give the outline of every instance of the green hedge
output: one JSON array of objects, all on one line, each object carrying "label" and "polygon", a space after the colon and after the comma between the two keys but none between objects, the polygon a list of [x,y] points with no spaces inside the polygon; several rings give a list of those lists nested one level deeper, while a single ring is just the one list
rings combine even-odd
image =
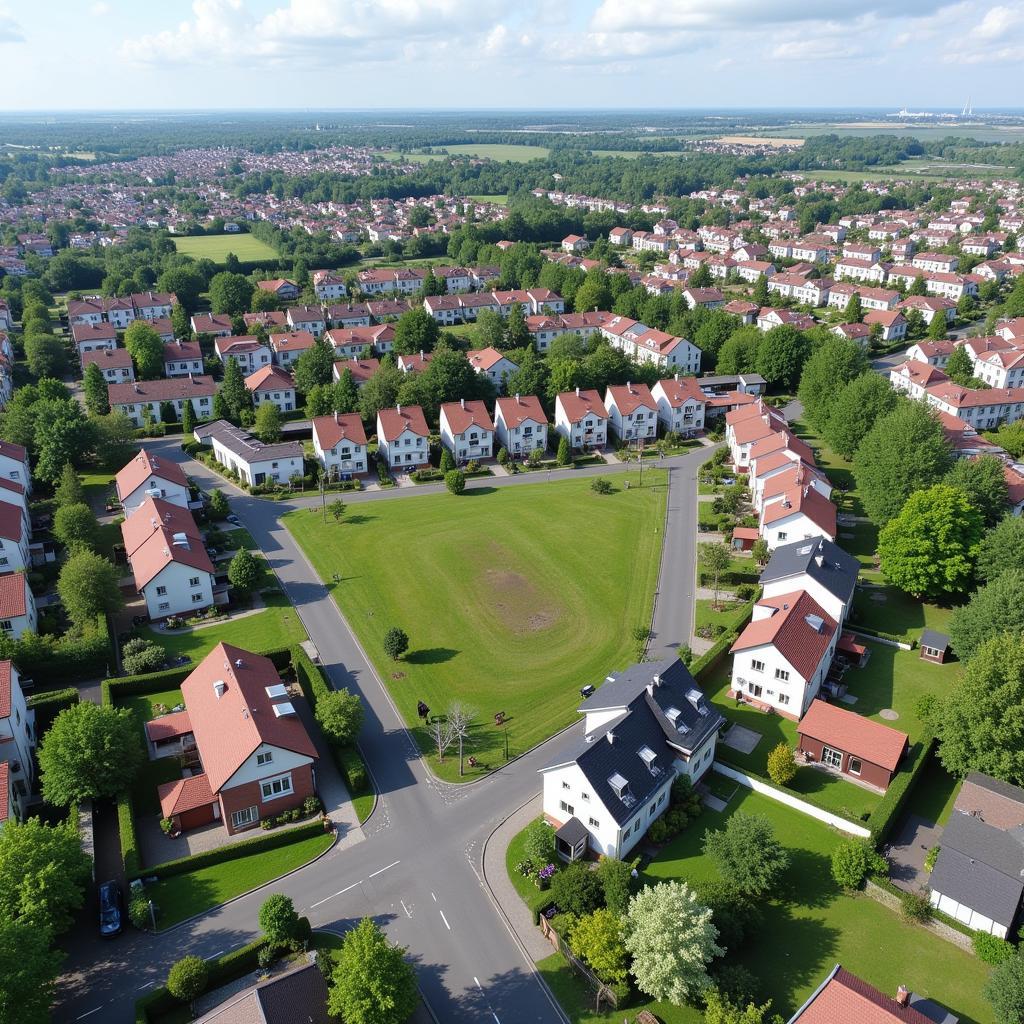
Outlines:
[{"label": "green hedge", "polygon": [[[979,933],[947,914],[932,906],[932,916],[934,920],[938,921],[967,936],[972,938]],[[868,877],[868,880],[887,892],[901,900],[907,895],[907,891],[899,888],[886,875],[873,874]]]},{"label": "green hedge", "polygon": [[934,735],[927,733],[910,748],[902,769],[891,782],[886,793],[867,821],[867,826],[870,830],[874,841],[879,846],[884,843],[895,822],[900,815],[911,792],[922,774],[934,744]]},{"label": "green hedge", "polygon": [[72,633],[59,637],[26,633],[16,641],[6,637],[0,639],[0,656],[13,660],[22,676],[42,682],[72,682],[105,674],[113,661],[109,633],[105,619],[100,616],[95,628],[90,628],[84,636]]},{"label": "green hedge", "polygon": [[35,711],[35,732],[37,737],[44,735],[48,730],[54,719],[60,712],[73,705],[79,703],[80,697],[77,689],[73,687],[39,693],[27,696],[26,703],[29,710]]},{"label": "green hedge", "polygon": [[316,818],[308,823],[280,831],[272,830],[248,840],[145,868],[142,873],[148,878],[162,879],[188,873],[252,854],[278,848],[311,837],[324,834],[324,827],[320,819]]},{"label": "green hedge", "polygon": [[[258,967],[258,955],[264,944],[264,939],[259,939],[208,962],[208,975],[207,992],[242,977]],[[183,1005],[162,986],[139,999],[135,1005],[135,1024],[152,1024],[156,1016],[163,1016]]]},{"label": "green hedge", "polygon": [[713,670],[727,653],[738,637],[738,632],[726,632],[718,638],[709,650],[691,663],[690,672],[698,682],[702,681],[702,676]]},{"label": "green hedge", "polygon": [[881,639],[890,641],[896,643],[908,644],[912,650],[917,647],[917,641],[913,639],[909,639],[905,636],[893,634],[861,625],[855,622],[851,622],[851,627],[854,631]]},{"label": "green hedge", "polygon": [[125,875],[129,879],[137,877],[142,873],[141,860],[132,802],[130,796],[123,796],[117,803],[118,826],[121,851]]}]

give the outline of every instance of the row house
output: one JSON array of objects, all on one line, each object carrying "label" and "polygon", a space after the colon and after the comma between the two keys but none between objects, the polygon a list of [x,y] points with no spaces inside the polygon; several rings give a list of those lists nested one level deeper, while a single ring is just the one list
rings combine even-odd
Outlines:
[{"label": "row house", "polygon": [[836,281],[851,281],[881,284],[885,282],[889,267],[877,260],[865,260],[850,258],[844,258],[836,262],[834,270],[834,277]]},{"label": "row house", "polygon": [[462,399],[457,402],[442,403],[439,415],[439,428],[441,443],[452,455],[458,465],[474,460],[489,459],[493,453],[494,427],[483,401]]},{"label": "row house", "polygon": [[868,348],[870,343],[870,329],[867,324],[859,322],[835,324],[830,331],[838,337],[854,342],[864,349]]},{"label": "row house", "polygon": [[708,309],[716,309],[724,306],[725,300],[722,292],[716,288],[699,288],[687,287],[682,293],[690,308],[695,310],[698,306]]},{"label": "row house", "polygon": [[686,339],[650,328],[639,322],[623,316],[613,316],[601,325],[600,332],[614,347],[640,362],[651,362],[663,368],[684,373],[698,374],[700,368],[701,350]]},{"label": "row house", "polygon": [[775,274],[776,269],[773,263],[762,260],[752,259],[750,260],[737,260],[734,267],[736,275],[742,280],[750,284],[756,284],[761,277],[770,278]]},{"label": "row house", "polygon": [[0,477],[0,505],[8,505],[14,508],[20,513],[22,521],[22,528],[25,536],[30,540],[32,536],[32,526],[29,508],[29,496],[24,485],[15,481]]},{"label": "row house", "polygon": [[345,328],[368,327],[371,323],[371,316],[367,304],[361,303],[337,303],[326,306],[325,319],[331,328]]},{"label": "row house", "polygon": [[189,402],[197,419],[206,419],[211,415],[217,387],[211,376],[190,375],[180,378],[108,384],[108,401],[111,408],[128,416],[134,427],[141,427],[148,417],[154,423],[162,422],[161,406],[168,402],[175,412],[175,421],[180,422],[184,403]]},{"label": "row house", "polygon": [[312,275],[313,286],[317,299],[324,303],[335,301],[346,297],[347,293],[346,283],[342,276],[332,271],[326,270],[316,270]]},{"label": "row house", "polygon": [[907,359],[942,368],[946,366],[950,357],[957,346],[957,342],[951,339],[945,339],[936,341],[928,340],[916,342],[908,348],[905,354]]},{"label": "row house", "polygon": [[267,332],[280,331],[287,328],[287,317],[285,311],[275,310],[262,310],[257,312],[247,312],[243,314],[243,322],[247,330],[254,330],[261,328]]},{"label": "row house", "polygon": [[674,377],[656,382],[651,392],[657,407],[658,421],[664,433],[674,432],[683,436],[689,436],[704,429],[707,397],[699,386],[696,378],[676,375]]},{"label": "row house", "polygon": [[802,460],[779,468],[774,472],[766,469],[767,462],[762,460],[761,473],[756,481],[756,486],[751,486],[754,510],[760,515],[766,507],[777,501],[785,500],[786,495],[805,487],[810,487],[826,500],[831,500],[832,486],[826,474],[816,467],[806,465]]},{"label": "row house", "polygon": [[253,405],[256,410],[263,404],[271,403],[282,413],[290,413],[296,409],[296,390],[291,374],[273,365],[266,365],[245,378],[245,386],[252,396]]},{"label": "row house", "polygon": [[957,270],[960,261],[956,255],[924,251],[914,255],[910,265],[928,272],[951,274]]},{"label": "row house", "polygon": [[429,431],[422,408],[418,406],[397,406],[393,409],[381,409],[377,415],[378,457],[392,470],[407,472],[426,465],[429,459]]},{"label": "row house", "polygon": [[908,326],[906,320],[901,312],[896,310],[871,309],[864,315],[863,323],[869,330],[875,325],[879,325],[881,329],[881,340],[885,342],[901,341],[906,337]]},{"label": "row house", "polygon": [[214,351],[222,363],[226,364],[229,359],[235,359],[243,374],[247,376],[268,365],[274,360],[271,348],[256,336],[225,336],[214,339]]},{"label": "row house", "polygon": [[949,377],[938,366],[908,358],[906,361],[892,368],[889,373],[889,379],[893,388],[908,395],[915,400],[925,399],[925,393],[932,385],[949,382]]},{"label": "row house", "polygon": [[115,349],[117,345],[117,333],[115,327],[109,323],[93,323],[77,322],[70,325],[71,338],[77,355],[80,361],[88,353],[109,349]]},{"label": "row house", "polygon": [[35,755],[37,739],[35,724],[35,711],[28,707],[17,668],[8,658],[0,661],[0,830],[9,821],[24,821],[35,786]]},{"label": "row house", "polygon": [[164,345],[163,356],[164,374],[167,378],[201,374],[203,370],[203,358],[200,343],[192,341],[183,341],[178,339]]},{"label": "row house", "polygon": [[652,441],[656,438],[659,409],[656,401],[647,385],[628,382],[624,385],[612,385],[607,388],[604,404],[608,412],[609,422],[620,443]]},{"label": "row house", "polygon": [[37,634],[39,629],[35,598],[29,585],[27,572],[9,572],[0,573],[0,634],[17,641],[27,630]]},{"label": "row house", "polygon": [[432,353],[421,350],[419,353],[407,354],[399,354],[397,358],[397,367],[403,374],[418,373],[423,371],[432,360]]},{"label": "row house", "polygon": [[664,254],[671,252],[677,247],[677,243],[671,238],[664,236],[658,236],[651,232],[641,231],[633,232],[630,246],[636,251],[652,251]]},{"label": "row house", "polygon": [[69,324],[86,323],[97,325],[101,323],[110,323],[118,330],[125,330],[136,318],[150,321],[170,318],[173,306],[178,301],[174,293],[143,292],[124,297],[108,297],[92,296],[77,300],[69,300],[67,304]]},{"label": "row house", "polygon": [[744,472],[748,467],[751,447],[755,442],[787,427],[784,414],[758,400],[751,404],[727,413],[725,419],[725,439],[730,451],[731,462],[737,472]]},{"label": "row house", "polygon": [[829,263],[834,253],[834,248],[822,243],[797,240],[776,240],[769,243],[769,253],[776,258],[806,261],[817,264]]},{"label": "row house", "polygon": [[936,315],[944,316],[948,324],[952,323],[956,315],[956,303],[949,299],[935,296],[909,296],[897,303],[896,308],[906,316],[911,309],[917,310],[926,324],[930,324]]},{"label": "row house", "polygon": [[763,506],[765,490],[771,480],[782,478],[791,479],[787,475],[795,468],[803,467],[817,472],[814,456],[810,449],[805,450],[802,441],[798,445],[783,447],[776,446],[770,451],[765,450],[770,446],[764,442],[786,437],[789,432],[779,432],[754,443],[748,453],[748,464],[747,483],[750,491],[752,507],[758,512]]},{"label": "row house", "polygon": [[775,500],[765,502],[760,512],[759,533],[771,549],[786,541],[822,536],[834,541],[837,531],[837,515],[835,505],[815,486],[807,482],[795,486],[777,496]]},{"label": "row house", "polygon": [[286,321],[291,331],[301,331],[310,333],[315,338],[319,338],[326,329],[326,325],[322,308],[314,306],[299,306],[297,307],[289,307],[286,312]]},{"label": "row house", "polygon": [[568,440],[571,450],[584,451],[603,448],[607,443],[609,414],[597,390],[576,388],[574,392],[561,393],[556,396],[555,407],[555,432]]},{"label": "row house", "polygon": [[792,326],[799,330],[808,330],[816,325],[814,318],[809,314],[786,309],[781,309],[769,307],[760,307],[756,317],[756,325],[763,333],[779,326]]},{"label": "row house", "polygon": [[368,447],[365,431],[360,417],[357,413],[343,414],[335,413],[312,419],[313,448],[317,459],[330,479],[345,479],[367,472]]},{"label": "row house", "polygon": [[275,363],[279,366],[286,369],[292,366],[301,355],[313,348],[316,342],[316,338],[311,332],[303,330],[295,330],[285,333],[277,333],[269,335],[269,341]]},{"label": "row house", "polygon": [[326,332],[325,337],[334,350],[336,359],[358,359],[367,348],[373,351],[379,356],[392,352],[394,347],[395,327],[390,324],[377,325],[348,328],[333,328]]},{"label": "row house", "polygon": [[1024,344],[1009,341],[998,335],[988,337],[969,338],[963,341],[963,346],[972,360],[973,374],[991,387],[1000,388],[1018,387],[1024,382]]},{"label": "row house", "polygon": [[230,471],[236,472],[241,480],[250,487],[288,484],[304,475],[304,448],[302,442],[294,441],[266,444],[243,429],[222,419],[196,427],[194,434],[196,440],[211,447],[215,460]]},{"label": "row house", "polygon": [[233,332],[232,319],[228,314],[213,314],[197,313],[190,318],[190,322],[193,333],[198,336],[204,334],[214,338],[231,336]]},{"label": "row house", "polygon": [[152,498],[182,509],[188,509],[191,496],[188,480],[179,464],[162,458],[143,448],[137,455],[118,472],[115,478],[115,488],[118,500],[126,520],[131,518],[138,508],[146,501]]},{"label": "row house", "polygon": [[16,504],[0,500],[0,573],[27,571],[31,569],[30,538],[29,529],[26,525],[24,511]]},{"label": "row house", "polygon": [[998,427],[1001,423],[1013,423],[1024,415],[1024,391],[1020,388],[995,388],[979,390],[965,388],[950,381],[934,384],[925,393],[928,403],[941,411],[958,417],[977,430],[989,430]]},{"label": "row house", "polygon": [[826,305],[844,310],[854,295],[859,296],[863,310],[894,310],[900,300],[900,293],[889,289],[875,288],[855,285],[848,283],[834,284]]},{"label": "row house", "polygon": [[873,264],[879,262],[882,257],[882,248],[876,244],[856,242],[854,243],[846,242],[843,247],[843,260],[851,260],[861,263]]},{"label": "row house", "polygon": [[831,290],[835,285],[831,278],[806,278],[783,272],[771,277],[767,282],[768,292],[780,294],[783,298],[790,298],[798,303],[818,308],[828,304]]},{"label": "row house", "polygon": [[411,294],[421,289],[428,273],[418,268],[389,269],[374,268],[361,271],[357,274],[358,288],[364,293],[370,295],[397,294]]},{"label": "row house", "polygon": [[534,450],[543,452],[547,449],[548,420],[538,397],[517,395],[513,397],[499,397],[496,402],[494,420],[494,430],[496,443],[514,457],[524,457]]}]

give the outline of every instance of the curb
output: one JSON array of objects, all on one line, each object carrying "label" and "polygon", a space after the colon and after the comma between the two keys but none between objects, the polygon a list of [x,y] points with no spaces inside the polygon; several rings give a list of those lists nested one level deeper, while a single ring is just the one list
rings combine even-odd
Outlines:
[{"label": "curb", "polygon": [[238,901],[243,899],[264,888],[305,869],[327,855],[337,846],[339,839],[338,830],[333,829],[333,843],[316,856],[280,875],[201,912],[193,915],[166,928],[147,932],[154,936],[163,936],[194,922]]},{"label": "curb", "polygon": [[530,971],[546,995],[557,1015],[564,1024],[571,1024],[570,1019],[542,975],[537,969],[535,963],[529,955],[525,945],[495,894],[487,877],[486,864],[486,854],[488,846],[496,833],[509,819],[538,797],[535,793],[503,817],[485,839],[481,852],[481,875],[487,894],[498,914],[529,967]]}]

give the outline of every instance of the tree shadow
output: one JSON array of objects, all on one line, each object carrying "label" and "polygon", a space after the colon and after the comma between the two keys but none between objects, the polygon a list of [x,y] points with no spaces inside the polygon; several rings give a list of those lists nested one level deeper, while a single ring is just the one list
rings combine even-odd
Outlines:
[{"label": "tree shadow", "polygon": [[405,655],[404,659],[408,664],[417,665],[427,665],[440,664],[450,660],[460,653],[460,651],[445,647],[436,647],[434,648],[422,649],[410,652]]},{"label": "tree shadow", "polygon": [[488,495],[496,492],[499,489],[493,486],[483,485],[485,486],[467,486],[461,497],[472,497]]},{"label": "tree shadow", "polygon": [[790,855],[790,863],[780,887],[780,898],[806,908],[819,909],[830,905],[839,895],[839,890],[831,875],[831,862],[829,857],[800,847],[790,847],[789,851]]},{"label": "tree shadow", "polygon": [[352,514],[345,516],[342,521],[342,525],[363,525],[369,522],[377,520],[379,516],[363,513]]}]

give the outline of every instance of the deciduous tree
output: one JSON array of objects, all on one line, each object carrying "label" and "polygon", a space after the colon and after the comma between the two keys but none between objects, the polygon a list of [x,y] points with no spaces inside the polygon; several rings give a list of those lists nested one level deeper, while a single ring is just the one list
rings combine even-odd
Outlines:
[{"label": "deciduous tree", "polygon": [[727,570],[731,564],[731,554],[726,544],[715,542],[704,542],[699,545],[699,561],[703,568],[712,575],[714,598],[713,603],[716,608],[719,603],[719,585],[721,574]]},{"label": "deciduous tree", "polygon": [[1015,569],[1024,570],[1024,517],[1007,514],[998,524],[987,531],[981,542],[976,563],[976,577],[982,581],[991,581],[1003,573]]},{"label": "deciduous tree", "polygon": [[955,609],[950,620],[949,633],[952,646],[961,661],[966,661],[973,657],[984,642],[992,636],[1004,632],[1024,632],[1024,570],[1011,569],[1001,574],[974,593],[969,602]]},{"label": "deciduous tree", "polygon": [[333,742],[344,745],[352,743],[360,731],[364,715],[364,707],[360,697],[344,689],[332,690],[318,698],[316,709],[316,716],[325,734]]},{"label": "deciduous tree", "polygon": [[408,650],[409,644],[409,638],[405,631],[397,627],[392,627],[386,633],[383,641],[384,653],[393,660],[399,660],[404,653]]},{"label": "deciduous tree", "polygon": [[136,375],[143,380],[156,379],[163,376],[164,366],[164,344],[156,330],[147,321],[139,319],[132,322],[127,329],[124,336],[125,347],[131,356],[135,366]]},{"label": "deciduous tree", "polygon": [[1024,1019],[1024,957],[1018,953],[997,965],[991,973],[984,990],[985,997],[991,1005],[995,1014],[996,1024],[1020,1024]]},{"label": "deciduous tree", "polygon": [[976,459],[957,459],[945,477],[944,482],[963,491],[981,515],[986,527],[993,527],[1005,514],[1009,501],[1008,489],[1002,460],[993,455],[984,455]]},{"label": "deciduous tree", "polygon": [[0,961],[5,967],[0,973],[0,1024],[50,1024],[51,1010],[61,959],[60,953],[50,947],[50,936],[47,931],[31,924],[5,918],[0,921]]},{"label": "deciduous tree", "polygon": [[84,503],[86,499],[85,492],[78,474],[72,465],[68,462],[62,471],[59,483],[55,491],[55,499],[58,507]]},{"label": "deciduous tree", "polygon": [[258,915],[258,924],[270,946],[284,946],[297,936],[299,927],[299,918],[291,898],[283,894],[275,893],[267,898],[261,905]]},{"label": "deciduous tree", "polygon": [[119,588],[120,574],[110,561],[91,551],[79,551],[72,554],[64,564],[59,574],[57,588],[65,610],[74,624],[81,629],[91,625],[99,615],[116,612],[123,606],[123,599]]},{"label": "deciduous tree", "polygon": [[791,783],[796,774],[796,768],[793,758],[793,752],[785,741],[782,741],[768,753],[767,766],[768,775],[776,785],[785,786]]},{"label": "deciduous tree", "polygon": [[755,362],[756,371],[762,375],[769,383],[790,390],[797,386],[804,364],[810,353],[810,344],[805,334],[790,325],[782,325],[773,328],[767,332],[758,347]]},{"label": "deciduous tree", "polygon": [[91,415],[106,415],[110,410],[108,398],[108,385],[99,366],[91,362],[86,368],[83,377],[83,392],[87,409]]},{"label": "deciduous tree", "polygon": [[833,404],[824,432],[824,438],[835,452],[848,461],[852,459],[859,445],[878,418],[892,411],[897,404],[898,396],[887,380],[879,374],[867,371],[844,386]]},{"label": "deciduous tree", "polygon": [[334,349],[324,337],[316,339],[313,345],[296,360],[293,371],[293,378],[296,389],[301,393],[308,395],[312,388],[318,385],[327,387],[333,382]]},{"label": "deciduous tree", "polygon": [[256,410],[253,432],[260,440],[267,444],[271,444],[280,441],[282,432],[282,416],[276,404],[271,401],[263,401]]},{"label": "deciduous tree", "polygon": [[219,314],[240,315],[247,311],[252,294],[252,285],[248,278],[242,274],[225,271],[215,274],[209,282],[209,298],[213,312]]},{"label": "deciduous tree", "polygon": [[187,955],[174,963],[170,969],[166,982],[166,988],[171,995],[183,1002],[188,1003],[191,1007],[195,1000],[205,991],[209,978],[208,964],[200,957],[195,955]]},{"label": "deciduous tree", "polygon": [[420,352],[431,352],[436,344],[440,334],[438,324],[424,308],[419,307],[402,314],[395,325],[394,353],[411,355]]},{"label": "deciduous tree", "polygon": [[570,944],[572,951],[589,965],[602,981],[611,984],[622,984],[628,976],[629,956],[622,938],[622,923],[619,915],[605,908],[600,908],[578,919],[572,930]]},{"label": "deciduous tree", "polygon": [[82,548],[95,550],[99,537],[99,523],[89,506],[85,502],[59,506],[54,514],[53,525],[54,536],[71,552]]},{"label": "deciduous tree", "polygon": [[[943,371],[954,381],[965,386],[974,376],[973,364],[965,345],[955,347]],[[942,322],[942,317],[937,314],[932,323]]]},{"label": "deciduous tree", "polygon": [[346,933],[338,954],[333,983],[329,990],[328,1009],[349,1024],[405,1024],[419,1002],[414,970],[404,957],[405,950],[389,943],[383,933],[370,919],[364,918],[357,926]]},{"label": "deciduous tree", "polygon": [[803,367],[798,393],[808,421],[817,431],[824,432],[837,397],[844,385],[869,370],[867,356],[856,342],[844,338],[832,337],[826,341],[810,355]]},{"label": "deciduous tree", "polygon": [[232,586],[246,594],[253,592],[259,586],[264,574],[264,562],[242,546],[232,558],[228,568],[228,579]]},{"label": "deciduous tree", "polygon": [[750,896],[764,896],[772,891],[789,864],[788,852],[777,839],[769,819],[761,815],[738,812],[728,819],[724,829],[710,831],[705,834],[703,846],[704,852],[717,866],[722,876],[729,879],[741,893]]}]

